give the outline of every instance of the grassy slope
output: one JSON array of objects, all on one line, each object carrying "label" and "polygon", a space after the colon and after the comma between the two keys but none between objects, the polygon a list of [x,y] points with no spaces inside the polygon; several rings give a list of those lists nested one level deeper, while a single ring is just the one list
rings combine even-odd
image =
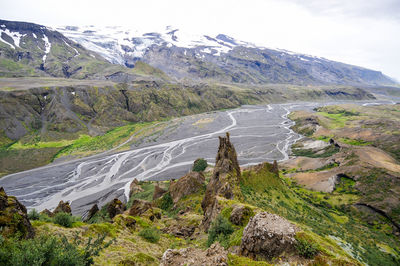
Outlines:
[{"label": "grassy slope", "polygon": [[[314,263],[321,265],[328,263],[335,265],[357,265],[359,261],[373,265],[396,265],[396,260],[400,260],[399,240],[384,231],[367,225],[352,214],[351,210],[343,208],[339,204],[329,208],[321,204],[321,199],[310,195],[308,190],[297,187],[287,179],[278,176],[270,172],[271,165],[267,164],[257,169],[244,170],[241,185],[244,201],[220,199],[221,213],[223,217],[229,218],[233,205],[238,204],[246,206],[251,210],[252,215],[261,211],[266,211],[278,214],[297,224],[303,231],[298,237],[312,243],[319,250],[319,254],[315,259]],[[163,199],[154,202],[159,206],[164,206],[162,210],[156,208],[154,211],[162,211],[162,219],[149,220],[150,213],[145,213],[141,217],[117,216],[112,224],[99,220],[94,224],[75,224],[75,228],[69,229],[54,225],[50,222],[37,221],[33,223],[39,234],[63,234],[71,239],[76,230],[84,240],[99,233],[106,233],[108,240],[116,238],[116,242],[100,253],[100,256],[95,258],[95,264],[102,265],[134,262],[157,266],[164,251],[168,248],[177,248],[198,247],[204,249],[207,245],[207,234],[199,230],[195,237],[185,240],[159,231],[160,239],[157,243],[151,243],[139,235],[144,228],[155,228],[161,230],[166,227],[177,224],[198,226],[202,218],[201,203],[205,189],[199,193],[185,197],[178,202],[174,208],[170,205],[162,205]],[[151,182],[141,182],[140,186],[145,190],[131,197],[151,200],[155,184]],[[234,230],[225,245],[230,246],[240,245],[244,226],[233,226]],[[230,254],[229,259],[229,265],[252,265],[256,263],[250,259]],[[287,254],[286,259],[298,260],[295,254]],[[137,222],[132,228],[126,224],[133,219]],[[168,182],[164,182],[161,186],[168,187]],[[185,214],[178,214],[180,210],[185,210]],[[277,257],[271,262],[280,262]],[[259,262],[260,265],[266,265],[266,262]],[[105,213],[105,208],[100,212]],[[302,263],[308,263],[302,259]]]},{"label": "grassy slope", "polygon": [[[87,156],[109,150],[121,144],[131,136],[146,129],[151,127],[154,123],[148,123],[131,123],[121,127],[114,128],[103,135],[95,136],[91,136],[83,134],[76,139],[63,139],[56,141],[42,141],[40,137],[25,139],[15,142],[5,140],[4,144],[0,149],[0,169],[2,169],[0,176],[17,171],[22,171],[47,164],[60,157],[73,155],[75,157]],[[24,164],[20,164],[19,161],[24,161]]]}]

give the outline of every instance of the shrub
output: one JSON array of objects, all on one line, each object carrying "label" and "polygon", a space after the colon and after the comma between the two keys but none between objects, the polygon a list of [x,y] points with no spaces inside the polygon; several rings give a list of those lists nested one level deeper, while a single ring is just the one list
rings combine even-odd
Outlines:
[{"label": "shrub", "polygon": [[160,199],[160,203],[159,205],[161,209],[166,211],[170,210],[170,209],[173,205],[173,200],[169,192],[167,192],[167,193],[163,195],[164,196]]},{"label": "shrub", "polygon": [[204,171],[207,167],[208,165],[207,160],[203,159],[204,158],[200,158],[195,160],[193,166],[192,171],[199,172],[200,172]]},{"label": "shrub", "polygon": [[208,236],[207,245],[208,247],[216,241],[217,241],[223,246],[226,248],[229,246],[229,239],[230,235],[234,232],[234,229],[231,223],[225,218],[221,215],[218,215],[216,219],[213,222],[208,232]]},{"label": "shrub", "polygon": [[76,242],[77,236],[73,243],[68,242],[65,236],[61,237],[53,236],[41,236],[36,238],[27,240],[4,239],[0,239],[0,265],[11,265],[15,266],[24,265],[82,265],[84,266],[93,264],[93,256],[97,256],[100,251],[112,243],[110,242],[103,244],[104,237],[99,236],[93,243],[90,238],[86,244],[84,250],[81,250],[77,247],[79,243]]},{"label": "shrub", "polygon": [[318,249],[317,245],[306,240],[298,237],[296,237],[297,242],[295,246],[298,253],[300,255],[305,258],[311,259],[315,257],[318,253],[319,250]]},{"label": "shrub", "polygon": [[40,218],[40,214],[35,210],[37,209],[32,209],[28,214],[28,219],[31,220],[39,220]]},{"label": "shrub", "polygon": [[71,228],[74,221],[73,217],[69,214],[67,213],[62,212],[58,213],[54,216],[53,221],[56,224],[58,224],[62,226],[70,228],[70,226]]},{"label": "shrub", "polygon": [[156,228],[153,227],[149,228],[145,228],[139,232],[139,236],[140,236],[146,240],[152,243],[156,243],[159,241],[160,237],[160,231]]}]

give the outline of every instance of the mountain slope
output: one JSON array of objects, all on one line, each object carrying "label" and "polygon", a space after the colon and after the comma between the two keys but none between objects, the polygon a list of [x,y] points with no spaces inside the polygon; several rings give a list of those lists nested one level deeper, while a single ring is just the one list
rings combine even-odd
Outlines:
[{"label": "mountain slope", "polygon": [[100,54],[110,62],[130,67],[134,67],[136,61],[140,60],[160,69],[166,73],[179,79],[210,80],[254,84],[277,83],[306,84],[336,84],[359,85],[388,85],[395,84],[394,81],[380,72],[337,62],[318,57],[294,53],[284,50],[259,47],[253,44],[236,40],[223,34],[213,37],[206,35],[191,35],[174,28],[168,27],[164,30],[149,33],[136,31],[119,27],[112,27],[98,28],[94,26],[84,27],[74,27],[69,26],[56,28],[63,34],[87,48]]},{"label": "mountain slope", "polygon": [[119,65],[113,65],[96,53],[88,50],[82,46],[70,40],[60,33],[44,26],[31,23],[0,20],[0,77],[7,77],[38,76],[47,76],[71,78],[86,79],[119,79],[123,78],[131,80],[136,76],[145,74],[146,71],[157,76],[164,76],[160,71],[154,71],[151,67],[142,65],[137,70],[133,71]]}]

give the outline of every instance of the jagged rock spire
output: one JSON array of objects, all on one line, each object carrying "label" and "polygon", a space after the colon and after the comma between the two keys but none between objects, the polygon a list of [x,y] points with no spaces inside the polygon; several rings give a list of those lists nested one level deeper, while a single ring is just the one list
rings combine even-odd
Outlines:
[{"label": "jagged rock spire", "polygon": [[211,221],[219,214],[217,196],[229,199],[238,198],[242,197],[239,186],[240,182],[241,174],[236,152],[234,146],[230,141],[230,137],[229,133],[226,133],[226,137],[219,137],[219,146],[212,178],[211,179],[207,186],[206,192],[202,202],[202,206],[204,213],[203,226],[207,231]]}]

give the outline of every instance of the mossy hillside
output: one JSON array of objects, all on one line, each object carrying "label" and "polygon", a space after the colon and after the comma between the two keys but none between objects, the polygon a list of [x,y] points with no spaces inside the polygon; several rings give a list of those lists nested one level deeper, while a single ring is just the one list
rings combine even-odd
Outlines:
[{"label": "mossy hillside", "polygon": [[250,171],[249,172],[243,171],[243,182],[241,188],[246,202],[267,211],[278,214],[286,218],[300,226],[304,230],[312,235],[318,235],[314,240],[327,252],[328,256],[342,257],[344,259],[352,261],[350,253],[344,253],[335,243],[328,239],[330,235],[337,236],[347,243],[351,244],[353,252],[361,259],[365,262],[373,264],[384,261],[391,265],[394,263],[392,257],[388,254],[376,251],[375,247],[376,243],[391,243],[391,245],[398,245],[398,241],[393,235],[387,235],[384,230],[379,230],[369,226],[355,215],[357,214],[346,208],[343,211],[343,206],[339,204],[323,204],[321,200],[316,196],[308,196],[308,190],[302,189],[293,190],[289,188],[285,181],[275,175],[267,174],[262,174],[263,171],[257,173]]},{"label": "mossy hillside", "polygon": [[[399,146],[400,132],[398,129],[400,125],[399,113],[400,109],[399,105],[360,106],[354,105],[340,105],[338,106],[326,106],[317,109],[313,116],[317,116],[321,125],[331,130],[330,135],[324,137],[333,137],[343,143],[356,146],[366,146],[371,145],[382,149],[388,152],[398,160],[400,159]],[[348,131],[352,128],[354,129],[361,128],[359,131]],[[314,136],[322,139],[325,135]],[[304,120],[300,117],[299,121]],[[366,132],[366,134],[361,133]]]},{"label": "mossy hillside", "polygon": [[[3,169],[4,174],[25,170],[44,165],[64,156],[72,156],[77,157],[86,156],[112,149],[123,143],[136,133],[144,129],[153,125],[153,123],[130,123],[124,126],[115,128],[100,136],[78,135],[76,139],[63,139],[56,141],[42,141],[42,135],[37,133],[27,136],[16,142],[11,143],[6,139],[4,143],[6,143],[0,151],[0,169]],[[26,163],[22,165],[19,163],[22,159]]]}]

